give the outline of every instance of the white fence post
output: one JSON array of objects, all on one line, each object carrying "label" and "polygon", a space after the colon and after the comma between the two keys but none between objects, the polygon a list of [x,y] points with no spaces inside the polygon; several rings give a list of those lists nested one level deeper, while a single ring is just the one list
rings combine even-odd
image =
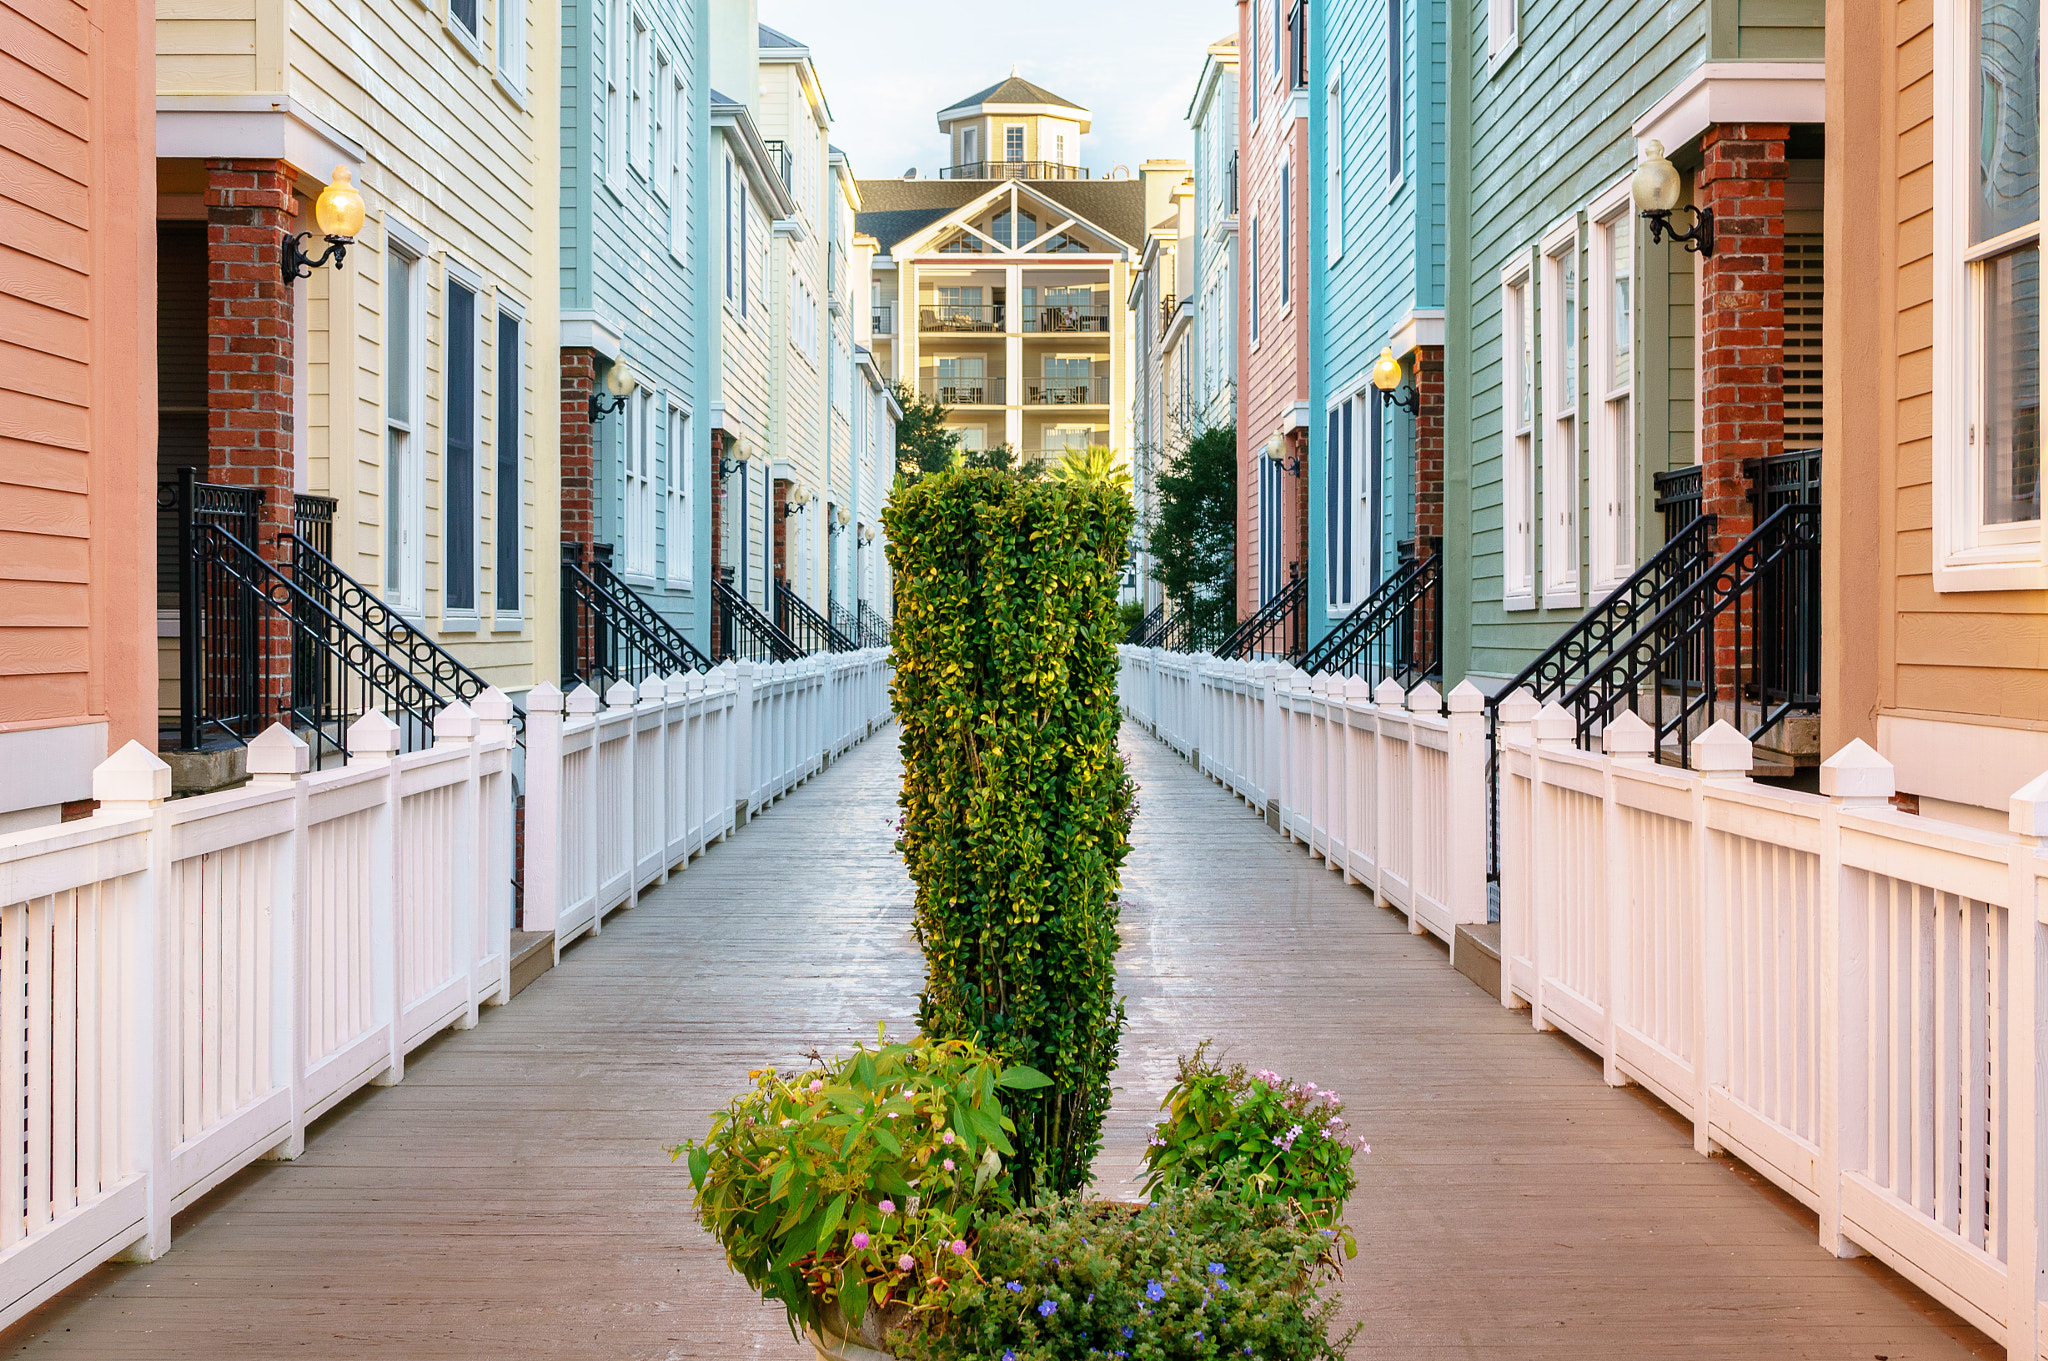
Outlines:
[{"label": "white fence post", "polygon": [[755,776],[755,747],[768,735],[757,732],[754,720],[756,668],[753,662],[742,660],[732,664],[732,675],[736,696],[733,712],[731,769],[734,773],[735,825],[742,826],[750,819],[755,807],[757,783]]},{"label": "white fence post", "polygon": [[475,1027],[480,1004],[476,953],[483,913],[481,873],[486,846],[477,746],[478,722],[468,704],[458,700],[442,710],[434,719],[435,750],[464,750],[466,774],[458,789],[453,825],[458,844],[445,848],[451,870],[451,914],[456,963],[464,980],[465,1010],[453,1023],[455,1030]]},{"label": "white fence post", "polygon": [[555,685],[544,680],[527,693],[527,739],[522,918],[524,930],[551,933],[556,929],[563,900],[562,871],[562,840],[564,835],[563,696]]},{"label": "white fence post", "polygon": [[1604,902],[1599,906],[1604,922],[1607,946],[1602,959],[1604,1009],[1602,1031],[1603,1080],[1613,1087],[1627,1084],[1620,1068],[1618,1030],[1630,1004],[1631,985],[1627,969],[1631,951],[1629,849],[1626,816],[1616,789],[1615,766],[1648,767],[1654,762],[1655,732],[1634,712],[1625,710],[1608,723],[1602,733],[1603,765],[1603,841],[1606,853],[1603,877]]},{"label": "white fence post", "polygon": [[397,838],[399,834],[401,793],[394,766],[403,736],[396,723],[376,710],[368,710],[348,729],[348,767],[383,770],[383,805],[372,836],[370,901],[374,1011],[385,1034],[386,1066],[372,1081],[378,1085],[392,1085],[403,1080],[405,1053],[402,1031],[403,1000],[401,982],[403,960],[400,940]]},{"label": "white fence post", "polygon": [[484,802],[485,788],[479,775],[480,851],[478,863],[482,961],[497,961],[494,977],[479,976],[480,999],[484,1005],[502,1005],[510,1001],[510,934],[512,925],[515,859],[514,704],[503,691],[492,685],[479,694],[471,708],[478,721],[477,742],[498,751],[503,769],[492,777],[495,794]]},{"label": "white fence post", "polygon": [[1460,682],[1449,695],[1447,848],[1449,899],[1452,922],[1452,958],[1455,963],[1458,924],[1485,924],[1489,915],[1486,886],[1488,818],[1485,696],[1469,679]]},{"label": "white fence post", "polygon": [[2008,1035],[2012,1050],[2007,1076],[2008,1146],[2017,1154],[2008,1161],[2005,1207],[2007,1234],[2007,1352],[2014,1361],[2035,1361],[2043,1347],[2040,1298],[2041,1238],[2044,1220],[2041,1150],[2048,1128],[2043,1125],[2040,1082],[2043,966],[2044,918],[2048,918],[2048,773],[2041,774],[2017,791],[2009,801],[2009,827],[2016,840],[2008,851],[2015,906],[2009,914]]},{"label": "white fence post", "polygon": [[308,830],[307,798],[302,778],[310,769],[310,747],[281,724],[275,722],[248,743],[246,762],[251,787],[295,787],[291,834],[280,853],[289,857],[290,895],[273,910],[271,927],[276,981],[272,992],[271,1041],[273,1059],[284,1071],[289,1092],[289,1133],[267,1156],[284,1160],[296,1159],[304,1150],[304,1056],[295,1042],[306,983],[305,952],[301,940],[309,870],[304,849]]}]

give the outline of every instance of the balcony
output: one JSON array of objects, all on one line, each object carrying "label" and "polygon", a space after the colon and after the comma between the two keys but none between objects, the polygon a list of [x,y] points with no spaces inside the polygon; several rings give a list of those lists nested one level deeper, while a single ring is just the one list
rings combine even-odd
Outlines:
[{"label": "balcony", "polygon": [[875,306],[871,311],[871,331],[874,336],[894,336],[894,305]]},{"label": "balcony", "polygon": [[948,377],[924,375],[919,379],[919,394],[922,399],[936,402],[943,407],[1004,406],[1005,380],[1003,376],[969,377]]},{"label": "balcony", "polygon": [[1054,378],[1028,379],[1023,396],[1023,404],[1056,406],[1107,405],[1110,401],[1108,377],[1078,378]]},{"label": "balcony", "polygon": [[1050,305],[1027,308],[1024,317],[1024,332],[1034,334],[1108,333],[1110,329],[1110,307],[1106,304]]},{"label": "balcony", "polygon": [[785,188],[793,189],[793,152],[780,139],[766,139],[763,144],[769,155],[770,163],[775,169]]},{"label": "balcony", "polygon": [[1084,432],[1071,430],[1062,430],[1059,436],[1055,436],[1049,431],[1041,433],[1039,448],[1041,459],[1055,461],[1067,453],[1094,446],[1106,447],[1110,446],[1110,432],[1106,429],[1092,429]]},{"label": "balcony", "polygon": [[1171,329],[1176,313],[1186,300],[1178,298],[1175,294],[1167,294],[1159,304],[1159,331],[1162,338]]},{"label": "balcony", "polygon": [[920,306],[919,330],[923,332],[940,333],[982,333],[1003,331],[1006,326],[1006,304],[989,305],[929,304]]},{"label": "balcony", "polygon": [[983,160],[944,167],[939,171],[941,179],[968,180],[1081,180],[1089,178],[1090,172],[1084,167],[1041,161],[991,161]]}]

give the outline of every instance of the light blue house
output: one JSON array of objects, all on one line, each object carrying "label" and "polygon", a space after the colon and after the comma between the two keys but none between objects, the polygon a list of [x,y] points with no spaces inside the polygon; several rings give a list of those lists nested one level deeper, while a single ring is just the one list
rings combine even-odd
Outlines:
[{"label": "light blue house", "polygon": [[[1442,531],[1442,388],[1445,276],[1445,20],[1443,8],[1429,0],[1333,0],[1315,10],[1310,46],[1310,299],[1309,638],[1318,639],[1365,602],[1394,573],[1406,543],[1424,553]],[[1420,401],[1415,412],[1383,402],[1371,379],[1375,362],[1389,346]]]},{"label": "light blue house", "polygon": [[[609,568],[632,593],[701,649],[709,646],[710,507],[708,233],[702,229],[707,207],[709,19],[706,0],[567,0],[562,9],[561,303],[563,532],[565,556],[600,557],[610,545]],[[597,403],[577,400],[587,385]]]}]

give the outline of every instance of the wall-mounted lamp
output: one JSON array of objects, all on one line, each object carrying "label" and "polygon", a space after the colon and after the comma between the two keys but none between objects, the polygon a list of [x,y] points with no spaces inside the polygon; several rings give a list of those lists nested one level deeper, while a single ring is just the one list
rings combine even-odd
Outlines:
[{"label": "wall-mounted lamp", "polygon": [[611,398],[607,401],[594,390],[589,399],[589,419],[594,424],[601,422],[608,414],[622,411],[628,398],[637,388],[637,379],[624,358],[611,361],[603,381],[604,390]]},{"label": "wall-mounted lamp", "polygon": [[1383,408],[1388,405],[1399,407],[1413,416],[1419,412],[1419,395],[1412,385],[1404,386],[1402,368],[1390,345],[1383,348],[1372,369],[1372,383],[1379,392]]},{"label": "wall-mounted lamp", "polygon": [[1678,171],[1666,157],[1661,142],[1653,139],[1642,143],[1640,161],[1631,178],[1631,195],[1643,218],[1649,222],[1653,245],[1666,236],[1707,259],[1713,255],[1713,220],[1711,210],[1688,205],[1683,209],[1694,216],[1691,230],[1681,231],[1671,223],[1671,215],[1679,206],[1681,179]]},{"label": "wall-mounted lamp", "polygon": [[281,272],[287,286],[300,278],[310,277],[314,270],[331,262],[340,269],[347,249],[361,232],[366,217],[364,201],[352,182],[351,172],[344,166],[336,166],[333,180],[319,194],[314,209],[315,222],[327,243],[327,249],[317,257],[307,256],[302,245],[313,233],[284,233],[281,257]]},{"label": "wall-mounted lamp", "polygon": [[803,484],[799,483],[792,486],[782,507],[782,511],[785,518],[789,515],[802,513],[816,498],[815,493],[810,492]]},{"label": "wall-mounted lamp", "polygon": [[845,506],[835,507],[834,513],[827,520],[828,532],[835,534],[845,530],[849,524],[850,516]]},{"label": "wall-mounted lamp", "polygon": [[738,436],[728,434],[725,438],[725,451],[720,463],[719,474],[721,480],[728,480],[733,474],[746,466],[752,456],[752,447]]},{"label": "wall-mounted lamp", "polygon": [[872,526],[862,526],[860,532],[860,542],[865,545],[871,545],[875,537],[875,532]]},{"label": "wall-mounted lamp", "polygon": [[1302,458],[1298,455],[1289,458],[1287,451],[1287,441],[1283,433],[1276,433],[1269,440],[1264,449],[1265,456],[1287,474],[1300,475],[1302,471]]}]

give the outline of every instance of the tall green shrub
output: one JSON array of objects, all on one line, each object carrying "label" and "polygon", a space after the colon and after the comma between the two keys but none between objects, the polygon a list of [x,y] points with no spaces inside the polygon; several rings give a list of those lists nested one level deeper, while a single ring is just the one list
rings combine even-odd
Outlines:
[{"label": "tall green shrub", "polygon": [[970,1040],[1049,1076],[1052,1086],[1013,1097],[1018,1191],[1064,1193],[1083,1186],[1099,1142],[1124,1011],[1114,992],[1118,875],[1127,852],[1129,796],[1117,748],[1117,586],[1134,514],[1125,482],[1083,475],[1033,481],[995,470],[956,467],[898,490],[884,513],[896,590],[894,702],[902,722],[904,854],[916,888],[916,925],[928,967],[919,1020],[926,1035]]}]

